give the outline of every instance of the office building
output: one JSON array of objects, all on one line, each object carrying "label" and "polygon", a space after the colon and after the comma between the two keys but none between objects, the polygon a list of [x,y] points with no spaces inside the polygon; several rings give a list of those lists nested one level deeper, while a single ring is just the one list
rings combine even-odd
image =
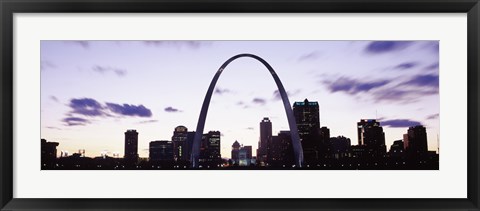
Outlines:
[{"label": "office building", "polygon": [[135,164],[138,160],[138,132],[135,130],[128,130],[124,133],[125,135],[125,145],[124,156],[124,160],[127,165]]},{"label": "office building", "polygon": [[203,168],[214,168],[219,167],[222,162],[221,154],[220,149],[221,151],[221,133],[218,131],[210,131],[206,134],[203,134],[200,152],[200,156],[199,161]]},{"label": "office building", "polygon": [[410,157],[413,156],[422,156],[428,153],[427,136],[426,129],[423,125],[418,125],[413,127],[409,127],[407,134],[408,136],[408,143],[406,149],[407,153]]},{"label": "office building", "polygon": [[149,161],[154,162],[166,161],[167,162],[173,162],[174,160],[174,145],[172,141],[162,140],[158,141],[153,141],[149,143]]},{"label": "office building", "polygon": [[379,122],[374,119],[362,119],[357,123],[358,137],[358,145],[363,147],[365,150],[365,154],[366,158],[380,158],[385,157],[386,152],[385,139],[385,135],[381,126]]},{"label": "office building", "polygon": [[238,165],[239,163],[239,153],[241,145],[240,144],[238,141],[235,141],[232,145],[231,156],[232,162],[233,160],[233,165]]},{"label": "office building", "polygon": [[41,139],[41,169],[53,169],[55,166],[55,164],[57,156],[57,146],[60,144],[57,142],[47,142],[47,140],[45,139]]},{"label": "office building", "polygon": [[184,126],[177,126],[174,130],[172,138],[173,146],[173,150],[174,160],[177,161],[184,161],[188,160],[187,139],[188,133],[188,129]]},{"label": "office building", "polygon": [[293,111],[295,118],[302,146],[304,153],[304,163],[308,164],[316,163],[319,157],[319,151],[321,147],[320,126],[320,121],[319,106],[318,102],[311,102],[306,99],[302,102],[295,102],[293,105]]},{"label": "office building", "polygon": [[260,164],[264,166],[265,160],[266,162],[267,156],[268,143],[271,139],[272,135],[272,123],[269,119],[268,117],[264,117],[262,121],[260,123],[260,138],[257,151],[257,158]]}]

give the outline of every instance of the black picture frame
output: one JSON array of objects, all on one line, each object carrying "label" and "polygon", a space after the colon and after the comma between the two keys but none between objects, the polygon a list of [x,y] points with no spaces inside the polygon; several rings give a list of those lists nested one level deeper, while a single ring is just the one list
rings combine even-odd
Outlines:
[{"label": "black picture frame", "polygon": [[[479,73],[479,19],[480,7],[479,0],[335,0],[221,0],[62,0],[0,0],[1,16],[1,35],[0,46],[2,53],[0,58],[1,70],[1,78],[0,93],[2,102],[0,106],[1,129],[0,152],[0,204],[1,210],[64,210],[68,209],[89,210],[274,210],[368,210],[376,209],[401,210],[479,210],[479,130]],[[13,198],[13,122],[13,112],[15,108],[13,104],[13,19],[14,13],[120,13],[128,13],[201,13],[205,12],[220,13],[258,13],[262,12],[271,13],[285,12],[306,13],[450,13],[467,13],[468,37],[468,145],[468,194],[467,199],[307,199],[145,199],[35,199]]]}]

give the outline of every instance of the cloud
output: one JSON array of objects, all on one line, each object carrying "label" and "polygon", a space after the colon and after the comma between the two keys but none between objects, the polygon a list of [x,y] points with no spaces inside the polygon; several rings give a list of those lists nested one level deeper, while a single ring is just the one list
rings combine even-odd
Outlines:
[{"label": "cloud", "polygon": [[406,63],[402,63],[394,67],[393,69],[398,70],[403,70],[410,69],[419,65],[418,64],[417,62],[404,62]]},{"label": "cloud", "polygon": [[433,119],[438,119],[439,117],[439,113],[437,113],[435,114],[430,115],[426,118],[430,120]]},{"label": "cloud", "polygon": [[142,105],[137,105],[139,106],[134,105],[124,104],[123,105],[112,103],[108,103],[107,101],[106,105],[109,110],[116,114],[118,114],[128,116],[148,117],[152,117],[152,113],[151,110]]},{"label": "cloud", "polygon": [[254,127],[248,127],[245,129],[250,130],[254,130]]},{"label": "cloud", "polygon": [[352,79],[347,77],[341,77],[333,81],[329,81],[327,80],[323,81],[323,85],[324,83],[330,91],[331,93],[338,92],[346,92],[347,94],[354,95],[361,92],[369,92],[370,90],[378,88],[386,85],[391,81],[389,80],[383,80],[361,81],[356,79]]},{"label": "cloud", "polygon": [[231,93],[231,90],[227,89],[216,88],[214,92],[216,93],[214,94],[218,94],[221,95],[227,93]]},{"label": "cloud", "polygon": [[60,128],[51,126],[48,126],[45,128],[57,130],[63,130]]},{"label": "cloud", "polygon": [[[281,100],[281,96],[279,91],[277,90],[276,89],[273,93],[273,99],[274,101]],[[298,90],[292,91],[294,92],[287,91],[287,95],[289,98],[294,96],[300,93],[300,90],[296,89]]]},{"label": "cloud", "polygon": [[262,98],[255,98],[251,101],[256,104],[262,105],[266,104],[266,100]]},{"label": "cloud", "polygon": [[67,43],[74,44],[80,46],[85,49],[89,49],[90,45],[90,42],[88,41],[64,41]]},{"label": "cloud", "polygon": [[413,126],[422,125],[420,122],[407,119],[394,119],[390,120],[385,120],[381,121],[381,125],[394,128],[404,128]]},{"label": "cloud", "polygon": [[424,68],[427,70],[438,70],[439,67],[439,63],[437,62],[435,63],[434,63]]},{"label": "cloud", "polygon": [[426,42],[426,44],[422,47],[425,49],[429,50],[434,53],[438,55],[439,51],[439,41],[428,41],[430,42]]},{"label": "cloud", "polygon": [[394,102],[409,103],[416,102],[420,100],[425,96],[434,95],[438,94],[439,90],[439,81],[438,75],[434,74],[429,74],[425,75],[416,75],[411,77],[396,85],[396,86],[385,89],[376,90],[372,94],[376,102],[386,102],[384,101]]},{"label": "cloud", "polygon": [[82,126],[90,123],[90,121],[86,119],[82,118],[74,117],[68,117],[61,120],[67,125],[65,126]]},{"label": "cloud", "polygon": [[311,60],[314,60],[318,58],[320,55],[320,53],[316,51],[315,51],[308,53],[300,56],[298,59],[299,63],[301,61]]},{"label": "cloud", "polygon": [[137,123],[143,124],[152,123],[158,122],[158,120],[144,120],[146,121],[141,121]]},{"label": "cloud", "polygon": [[392,88],[380,90],[373,93],[373,97],[376,103],[381,102],[386,102],[407,103],[411,103],[416,102],[420,100],[424,97],[430,95],[438,94],[438,91],[433,90],[409,89],[404,89],[401,87],[394,87],[396,88]]},{"label": "cloud", "polygon": [[69,107],[73,109],[74,110],[70,113],[80,114],[86,116],[103,116],[104,114],[103,109],[104,109],[102,105],[100,103],[93,99],[89,98],[82,98],[80,99],[71,99],[70,102]]},{"label": "cloud", "polygon": [[164,111],[172,113],[178,112],[182,112],[182,111],[176,108],[174,108],[170,106],[168,108],[167,106],[164,110]]},{"label": "cloud", "polygon": [[151,41],[143,41],[144,44],[148,46],[161,47],[169,47],[182,48],[184,47],[192,49],[198,49],[200,48],[211,44],[210,42],[202,41],[157,41],[153,40]]},{"label": "cloud", "polygon": [[127,72],[126,70],[112,67],[104,66],[103,66],[96,65],[91,68],[96,72],[98,72],[103,74],[107,72],[112,72],[116,74],[116,75],[122,77],[120,76],[125,76]]},{"label": "cloud", "polygon": [[439,76],[435,74],[429,74],[425,75],[417,75],[412,77],[408,80],[400,84],[401,85],[413,86],[420,87],[427,87],[436,88],[434,89],[438,91],[439,81]]},{"label": "cloud", "polygon": [[51,97],[50,95],[50,100],[54,101],[55,102],[59,102],[58,98],[52,95]]},{"label": "cloud", "polygon": [[42,60],[40,63],[40,70],[43,71],[49,69],[57,68],[57,66],[51,62],[49,61]]},{"label": "cloud", "polygon": [[403,49],[409,46],[412,42],[410,41],[373,41],[368,44],[364,50],[368,53],[376,54],[385,53],[402,50]]}]

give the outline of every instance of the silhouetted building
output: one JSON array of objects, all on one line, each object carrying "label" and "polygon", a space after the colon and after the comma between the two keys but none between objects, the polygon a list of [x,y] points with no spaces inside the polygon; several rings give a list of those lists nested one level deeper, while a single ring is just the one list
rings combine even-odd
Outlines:
[{"label": "silhouetted building", "polygon": [[390,149],[388,153],[390,157],[399,158],[403,157],[405,153],[404,152],[404,142],[401,140],[398,140],[394,141],[390,148]]},{"label": "silhouetted building", "polygon": [[239,163],[239,153],[241,145],[240,145],[238,141],[235,141],[232,145],[231,158],[233,163],[231,164],[234,165],[238,165]]},{"label": "silhouetted building", "polygon": [[321,138],[323,142],[328,142],[326,141],[330,140],[330,132],[329,128],[325,127],[321,127],[320,130],[320,132]]},{"label": "silhouetted building", "polygon": [[272,136],[272,124],[268,117],[264,117],[262,121],[260,123],[260,138],[257,151],[257,158],[260,165],[264,165],[267,158],[268,142],[271,140]]},{"label": "silhouetted building", "polygon": [[350,139],[343,136],[339,136],[337,137],[333,137],[329,139],[329,147],[330,145],[329,152],[329,158],[336,159],[336,160],[351,156],[350,155],[351,141]]},{"label": "silhouetted building", "polygon": [[57,155],[57,149],[56,149],[59,144],[60,143],[54,142],[47,142],[47,140],[45,139],[41,139],[41,169],[51,169],[55,167]]},{"label": "silhouetted building", "polygon": [[206,134],[203,134],[202,140],[202,144],[200,152],[200,156],[199,161],[203,168],[215,168],[220,167],[221,162],[222,164],[221,154],[220,149],[221,151],[221,142],[220,137],[221,135],[219,131],[211,131]]},{"label": "silhouetted building", "polygon": [[124,133],[125,135],[125,141],[124,160],[126,165],[130,165],[135,164],[138,160],[138,132],[135,130],[128,130]]},{"label": "silhouetted building", "polygon": [[280,131],[277,136],[273,136],[269,143],[267,165],[274,167],[286,167],[291,168],[294,163],[294,153],[292,144],[290,131]]},{"label": "silhouetted building", "polygon": [[307,164],[311,163],[315,163],[319,157],[319,149],[321,145],[320,131],[319,110],[319,106],[318,102],[309,102],[307,98],[302,102],[295,102],[293,105],[293,111],[295,118],[304,153],[304,162]]},{"label": "silhouetted building", "polygon": [[177,161],[184,161],[188,160],[187,138],[188,134],[188,129],[184,126],[177,126],[175,129],[172,137],[173,147],[174,160]]},{"label": "silhouetted building", "polygon": [[428,151],[427,138],[426,129],[425,127],[421,125],[416,125],[418,126],[410,127],[408,130],[408,138],[406,150],[409,157],[422,156],[426,155]]},{"label": "silhouetted building", "polygon": [[250,166],[252,161],[252,146],[244,146],[239,149],[239,166]]},{"label": "silhouetted building", "polygon": [[358,137],[358,145],[363,147],[365,150],[364,154],[366,157],[364,158],[381,158],[385,157],[386,152],[385,139],[385,135],[382,128],[379,122],[374,119],[363,119],[357,123]]},{"label": "silhouetted building", "polygon": [[149,161],[153,162],[164,161],[168,161],[173,162],[174,158],[174,145],[172,141],[163,140],[161,141],[153,141],[149,143]]}]

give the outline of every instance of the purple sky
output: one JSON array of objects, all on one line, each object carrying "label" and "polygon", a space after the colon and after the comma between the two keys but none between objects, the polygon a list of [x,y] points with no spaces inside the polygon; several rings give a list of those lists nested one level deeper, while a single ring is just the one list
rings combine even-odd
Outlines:
[{"label": "purple sky", "polygon": [[[211,79],[221,64],[230,57],[240,53],[253,53],[265,59],[275,69],[289,95],[290,102],[301,101],[307,98],[311,101],[318,101],[320,106],[320,124],[330,128],[332,137],[342,135],[350,138],[353,144],[357,144],[356,123],[363,118],[378,118],[384,127],[388,149],[394,140],[400,140],[410,125],[422,124],[427,127],[429,150],[437,150],[437,139],[439,135],[439,85],[438,64],[439,43],[435,41],[263,41],[41,41],[41,136],[49,141],[60,142],[58,150],[72,153],[85,148],[87,156],[99,156],[102,152],[123,154],[124,132],[128,129],[136,129],[139,133],[139,153],[141,157],[148,157],[148,142],[156,140],[170,140],[175,126],[182,125],[193,131],[196,127],[201,105]],[[241,58],[231,63],[225,70],[219,80],[210,107],[204,132],[211,130],[221,130],[222,157],[230,157],[231,144],[236,140],[245,145],[252,145],[255,153],[259,136],[259,123],[265,116],[272,120],[274,134],[281,130],[288,130],[288,123],[274,82],[270,74],[262,64],[250,58]]]}]

